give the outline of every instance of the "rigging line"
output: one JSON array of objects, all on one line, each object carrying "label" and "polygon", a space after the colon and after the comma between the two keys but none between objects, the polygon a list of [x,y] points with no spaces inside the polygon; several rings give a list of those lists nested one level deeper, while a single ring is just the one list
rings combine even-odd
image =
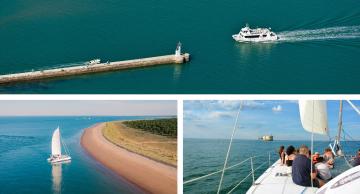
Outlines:
[{"label": "rigging line", "polygon": [[[184,182],[183,184],[187,184],[195,181],[200,180],[207,177],[217,174],[223,171],[221,170],[223,169],[216,171],[202,176],[192,179],[189,180]],[[244,163],[244,162],[248,161],[251,157],[248,158],[236,164],[226,168],[225,170],[227,170],[237,166]]]},{"label": "rigging line", "polygon": [[[183,182],[184,185],[195,181],[200,180],[207,177],[217,174],[223,171],[221,170],[223,169],[213,172],[210,173],[202,176],[191,179]],[[228,170],[240,165],[249,160],[251,157],[248,158],[238,163],[233,165],[226,168],[225,170]],[[265,155],[257,155],[252,157],[253,159],[256,158],[257,158]]]},{"label": "rigging line", "polygon": [[353,141],[360,141],[354,138],[347,132],[343,129],[344,136],[345,138],[345,135]]},{"label": "rigging line", "polygon": [[62,137],[60,133],[60,137],[61,143],[64,147],[64,149],[67,155],[70,155],[70,153],[65,143],[64,142]]},{"label": "rigging line", "polygon": [[312,125],[311,140],[311,152],[310,156],[311,160],[311,169],[310,173],[311,183],[311,187],[313,187],[312,175],[313,171],[313,156],[312,158],[313,150],[313,141],[314,135],[313,131],[314,125],[313,127],[314,123],[314,100],[313,103],[313,107],[312,105],[313,110],[312,119]]},{"label": "rigging line", "polygon": [[[249,177],[252,173],[250,172],[247,176],[238,183],[234,188],[230,190],[227,194],[229,194],[234,191],[237,187]],[[255,169],[254,168],[254,172],[260,168],[267,163],[266,161],[263,163]]]},{"label": "rigging line", "polygon": [[[352,166],[348,160],[347,160],[345,152],[343,150],[343,156],[342,156],[349,168],[352,168]],[[347,146],[346,140],[346,136],[347,134],[344,129],[342,129],[343,133],[343,139],[345,143],[345,146]]]},{"label": "rigging line", "polygon": [[236,129],[237,125],[240,112],[242,104],[241,105],[241,101],[239,107],[239,108],[235,122],[232,133],[228,148],[224,164],[220,180],[217,193],[218,194],[220,193],[222,183],[224,174],[228,159],[232,143],[233,139]]},{"label": "rigging line", "polygon": [[360,115],[360,111],[350,100],[346,100],[355,111]]}]

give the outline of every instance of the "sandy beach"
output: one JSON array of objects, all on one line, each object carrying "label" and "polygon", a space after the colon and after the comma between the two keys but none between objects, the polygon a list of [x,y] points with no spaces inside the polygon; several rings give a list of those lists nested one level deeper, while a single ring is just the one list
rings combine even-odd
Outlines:
[{"label": "sandy beach", "polygon": [[102,133],[102,129],[106,124],[101,123],[86,129],[85,130],[81,138],[81,144],[86,151],[93,157],[105,166],[131,182],[137,185],[150,193],[164,193],[171,194],[177,192],[177,170],[176,168],[150,159],[126,150],[106,140]]}]

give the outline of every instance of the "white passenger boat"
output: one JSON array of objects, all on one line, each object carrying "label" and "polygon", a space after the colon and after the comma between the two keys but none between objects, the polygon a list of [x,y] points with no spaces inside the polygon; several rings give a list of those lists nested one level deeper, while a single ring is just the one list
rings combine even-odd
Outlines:
[{"label": "white passenger boat", "polygon": [[279,38],[275,33],[271,31],[271,28],[260,28],[252,29],[247,25],[243,28],[242,28],[238,34],[236,34],[232,35],[233,39],[239,42],[260,42],[275,41],[279,39]]},{"label": "white passenger boat", "polygon": [[[52,137],[51,150],[51,154],[49,158],[47,160],[52,163],[67,162],[71,160],[71,158],[68,152],[68,150],[64,142],[62,142],[60,132],[59,126],[53,133]],[[64,150],[66,154],[62,154],[62,145],[60,144],[63,144],[64,148]]]}]

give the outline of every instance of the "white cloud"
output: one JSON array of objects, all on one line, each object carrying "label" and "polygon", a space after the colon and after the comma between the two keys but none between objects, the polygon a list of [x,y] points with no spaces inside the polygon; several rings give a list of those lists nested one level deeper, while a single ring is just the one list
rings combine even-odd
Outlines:
[{"label": "white cloud", "polygon": [[280,105],[276,105],[278,106],[274,106],[272,109],[272,111],[277,112],[281,112],[282,110],[282,106]]}]

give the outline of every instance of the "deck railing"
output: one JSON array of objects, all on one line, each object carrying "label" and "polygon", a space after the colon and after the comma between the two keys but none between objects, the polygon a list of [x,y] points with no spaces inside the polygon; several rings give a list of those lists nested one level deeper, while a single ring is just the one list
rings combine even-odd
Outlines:
[{"label": "deck railing", "polygon": [[[260,155],[247,158],[245,160],[241,161],[240,162],[225,168],[224,171],[234,168],[240,165],[246,163],[244,162],[250,161],[251,170],[249,174],[237,183],[228,193],[231,193],[237,188],[251,176],[252,178],[252,183],[254,186],[255,182],[255,172],[265,165],[267,163],[269,168],[271,165],[271,152],[269,152],[267,153],[268,157],[268,161],[265,161],[258,166],[259,167],[254,168],[254,164],[253,159],[258,158],[262,156],[267,156],[265,155]],[[207,174],[202,176],[197,177],[183,182],[183,186],[184,185],[201,180],[214,175],[221,173],[223,170],[221,169]]]}]

